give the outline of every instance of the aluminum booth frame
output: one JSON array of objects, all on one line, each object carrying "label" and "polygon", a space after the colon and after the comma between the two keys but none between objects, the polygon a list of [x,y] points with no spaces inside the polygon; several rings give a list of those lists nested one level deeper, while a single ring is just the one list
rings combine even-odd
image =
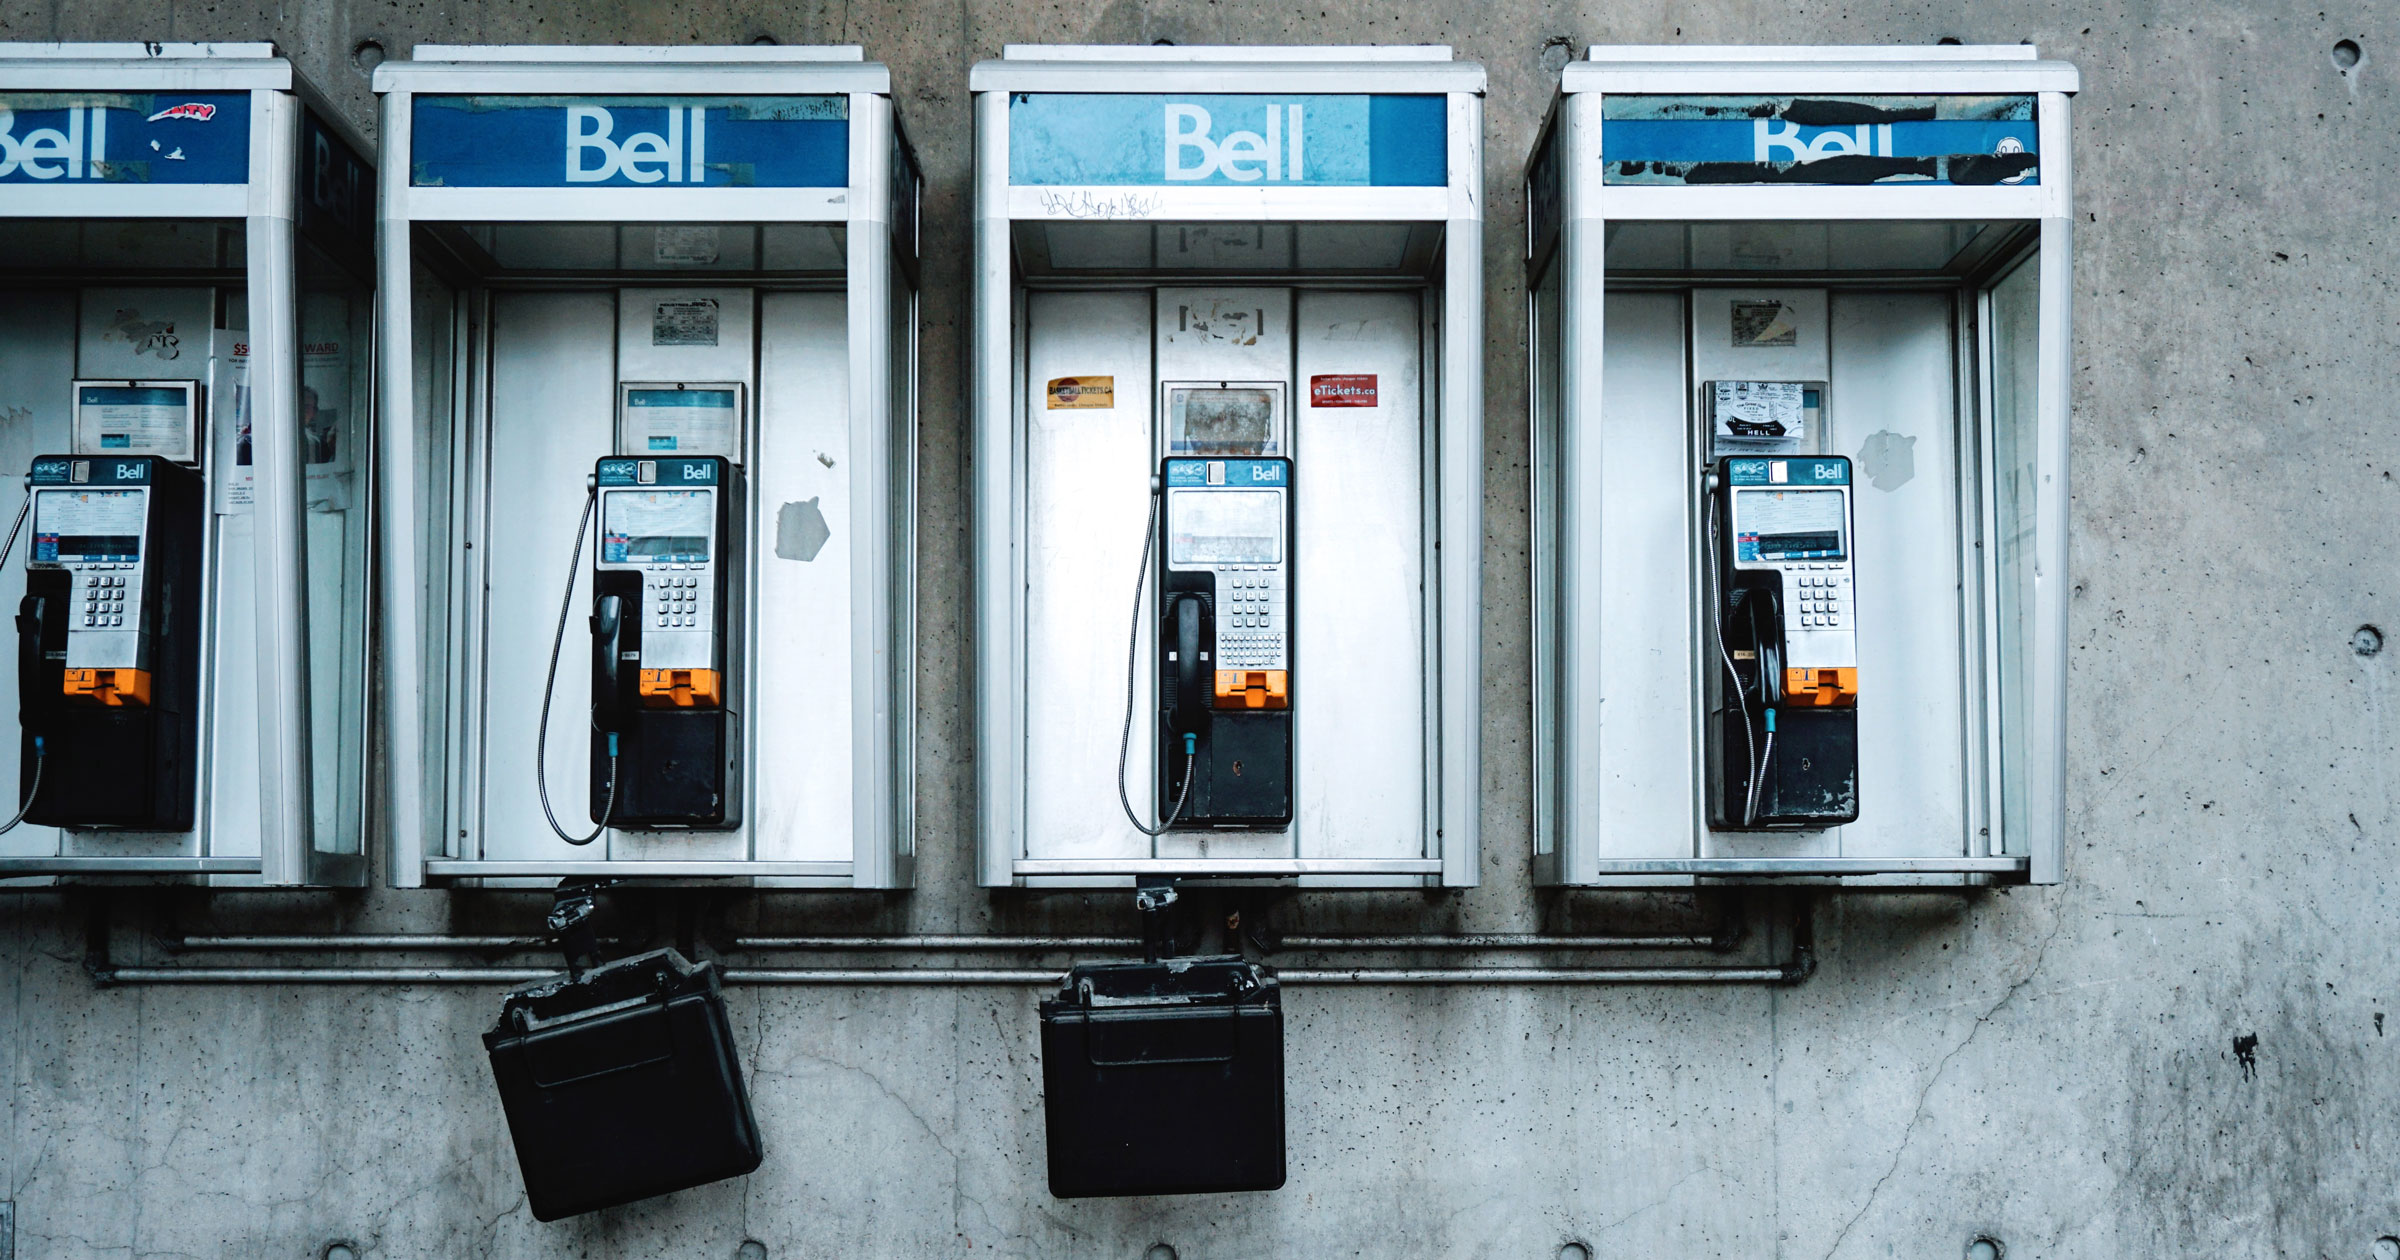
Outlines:
[{"label": "aluminum booth frame", "polygon": [[[193,328],[159,323],[177,361],[151,374],[198,380],[203,394],[195,432],[207,496],[197,813],[191,832],[140,834],[26,827],[0,843],[0,882],[23,876],[183,878],[220,886],[358,886],[366,883],[367,731],[365,673],[373,616],[366,598],[373,419],[364,374],[371,372],[372,217],[373,149],[271,43],[0,43],[0,96],[18,128],[9,156],[49,135],[54,162],[11,161],[0,181],[0,219],[37,261],[11,260],[0,282],[61,289],[103,285],[214,291],[218,309]],[[341,319],[339,363],[310,362],[310,398],[324,388],[325,416],[345,416],[341,475],[303,450],[303,387],[303,291],[331,292]],[[240,508],[231,508],[234,446],[206,447],[212,419],[250,425],[250,473]],[[69,381],[9,398],[45,427],[66,414]],[[311,550],[336,601],[311,637]],[[250,589],[249,608],[231,608],[218,588],[233,561]],[[63,132],[35,129],[35,111],[72,114]],[[247,518],[251,557],[235,556],[240,537],[223,523]],[[246,351],[218,334],[236,318],[246,324]],[[35,363],[10,363],[12,377],[31,379]],[[247,621],[256,659],[236,642]],[[16,755],[4,772],[15,800]],[[331,531],[311,529],[312,505]],[[51,853],[29,852],[49,832]]]},{"label": "aluminum booth frame", "polygon": [[[393,422],[385,437],[386,746],[392,768],[390,881],[398,887],[463,880],[546,880],[572,876],[751,879],[761,888],[897,888],[909,885],[913,860],[915,298],[919,178],[890,97],[890,74],[855,47],[548,47],[420,46],[409,61],[386,62],[375,74],[387,149],[413,178],[387,181],[381,203],[381,266],[386,277],[383,403]],[[432,264],[424,234],[447,225],[498,224],[739,226],[766,232],[818,224],[846,243],[840,260],[793,284],[846,297],[840,321],[848,398],[835,400],[849,446],[841,481],[852,527],[832,535],[849,568],[847,625],[856,648],[842,677],[851,716],[847,857],[820,861],[762,856],[750,830],[746,857],[671,857],[668,843],[634,849],[636,856],[492,857],[474,793],[487,776],[465,721],[459,660],[482,617],[471,520],[462,470],[438,477],[426,461],[456,439],[449,425],[489,424],[490,366],[471,338],[490,338],[491,289],[473,275],[459,280],[460,308],[442,314],[432,346],[413,280]],[[559,108],[579,97],[632,108],[765,104],[748,126],[796,117],[846,117],[846,175],[778,178],[748,164],[792,160],[780,140],[710,137],[732,157],[703,172],[697,119],[692,123],[690,173],[647,170],[637,185],[605,175],[559,178],[556,148],[508,173],[446,187],[412,165],[416,105],[427,96],[479,97],[497,110]],[[763,261],[754,272],[647,277],[647,281],[776,288]],[[458,364],[454,396],[422,397],[424,363],[446,353]],[[810,98],[841,114],[803,112],[781,98]],[[760,700],[804,708],[807,694],[764,696]],[[625,153],[659,137],[624,135]],[[750,783],[777,772],[758,757]],[[757,655],[776,651],[773,640],[753,635]],[[564,288],[625,282],[567,278]]]},{"label": "aluminum booth frame", "polygon": [[[1482,66],[1455,60],[1447,47],[1167,47],[1013,45],[971,71],[976,133],[972,381],[979,883],[988,887],[1123,886],[1140,875],[1290,880],[1304,886],[1472,886],[1479,879],[1483,324]],[[1422,783],[1424,807],[1407,825],[1424,840],[1407,856],[1312,856],[1296,824],[1285,856],[1162,856],[1155,840],[1144,855],[1038,855],[1029,817],[1030,776],[1049,772],[1028,753],[1028,522],[1040,511],[1029,483],[1027,264],[1017,243],[1030,224],[1223,225],[1407,225],[1441,244],[1427,271],[1387,278],[1425,293],[1422,463],[1424,556],[1422,635],[1424,664],[1398,685],[1423,682],[1423,765],[1391,780],[1397,796]],[[1120,157],[1156,147],[1160,103],[1204,96],[1231,110],[1266,101],[1382,101],[1386,95],[1437,99],[1445,163],[1440,178],[1404,188],[1301,177],[1297,157],[1256,183],[1157,170],[1128,167],[1096,183],[1069,173],[1043,177],[1012,170],[1012,121],[1019,106],[1052,98],[1089,123],[1088,140],[1047,140],[1043,152]],[[1200,285],[1212,278],[1164,271],[1152,264],[1096,284]],[[1232,276],[1227,283],[1312,284],[1300,252],[1288,270]],[[1312,163],[1340,139],[1312,124],[1307,142]],[[1117,627],[1126,616],[1112,575],[1105,620]],[[1226,146],[1262,144],[1256,133],[1232,132]],[[1274,148],[1279,121],[1269,118],[1263,146]],[[1299,144],[1295,119],[1281,144]]]},{"label": "aluminum booth frame", "polygon": [[[1826,879],[1863,885],[2056,882],[2063,878],[2072,213],[2070,100],[2080,84],[2073,64],[2041,60],[2033,47],[1597,47],[1568,68],[1527,166],[1529,307],[1534,323],[1536,879],[1543,884],[1684,886],[1728,878]],[[1955,854],[1930,839],[1920,854],[1779,854],[1766,845],[1718,855],[1696,805],[1671,798],[1697,769],[1679,764],[1693,741],[1640,719],[1644,708],[1698,705],[1698,689],[1655,664],[1704,626],[1685,580],[1641,561],[1637,542],[1691,530],[1666,506],[1609,477],[1636,454],[1603,386],[1603,327],[1613,306],[1649,287],[1879,283],[1875,270],[1742,274],[1740,257],[1703,265],[1689,245],[1678,270],[1614,274],[1607,259],[1623,233],[1663,226],[1767,224],[1829,228],[1873,222],[1989,229],[1940,268],[1880,271],[1883,282],[1955,294],[1954,339],[1938,352],[1953,364],[1959,479],[1961,678],[1966,803]],[[1812,178],[1804,155],[1773,172],[1765,122],[1753,157],[1749,114],[1725,111],[1742,133],[1707,176],[1614,168],[1603,153],[1603,118],[1695,116],[1732,98],[1824,99],[2030,98],[2039,179],[1937,176],[1930,158],[1916,174]],[[2038,286],[2031,334],[2019,348],[2018,427],[1994,394],[2007,357],[1995,342],[1994,286],[2011,273]],[[2023,454],[2032,511],[2004,518],[1997,429]],[[1840,129],[1827,151],[1889,162],[1891,127]],[[2029,534],[2005,580],[1999,553]],[[1997,235],[2006,255],[1972,256]],[[2018,627],[2019,640],[2003,644],[2002,617]],[[1631,127],[1619,158],[1638,155]],[[1681,358],[1660,372],[1693,374]],[[2005,730],[2003,691],[2016,698]],[[1679,613],[1671,589],[1696,607]]]}]

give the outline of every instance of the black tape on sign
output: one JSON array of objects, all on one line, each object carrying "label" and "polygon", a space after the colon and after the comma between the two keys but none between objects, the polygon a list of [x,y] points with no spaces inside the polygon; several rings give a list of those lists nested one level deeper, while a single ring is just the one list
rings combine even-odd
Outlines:
[{"label": "black tape on sign", "polygon": [[496,1027],[484,1037],[534,1217],[551,1221],[749,1173],[761,1163],[762,1153],[714,966],[689,963],[673,950],[659,950],[511,992]]},{"label": "black tape on sign", "polygon": [[1286,1180],[1282,1022],[1276,973],[1236,957],[1079,965],[1040,1010],[1050,1191],[1060,1198],[1277,1190]]}]

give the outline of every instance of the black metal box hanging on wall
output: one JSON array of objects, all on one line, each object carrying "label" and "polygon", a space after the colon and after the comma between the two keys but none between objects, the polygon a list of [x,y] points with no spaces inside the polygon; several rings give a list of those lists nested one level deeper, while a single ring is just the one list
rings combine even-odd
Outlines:
[{"label": "black metal box hanging on wall", "polygon": [[515,991],[508,996],[498,1025],[484,1036],[534,1217],[550,1221],[749,1173],[760,1165],[762,1153],[715,968],[688,962],[673,950],[659,950]]},{"label": "black metal box hanging on wall", "polygon": [[1049,1173],[1052,1194],[1064,1198],[1278,1189],[1286,1179],[1282,1031],[1279,984],[1273,971],[1234,957],[1076,965],[1055,998],[1042,1002],[1040,1012]]}]

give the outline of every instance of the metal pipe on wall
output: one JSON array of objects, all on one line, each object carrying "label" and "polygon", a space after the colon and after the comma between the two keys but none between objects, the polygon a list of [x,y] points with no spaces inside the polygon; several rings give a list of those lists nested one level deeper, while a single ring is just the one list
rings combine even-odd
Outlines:
[{"label": "metal pipe on wall", "polygon": [[1343,937],[1337,936],[1288,935],[1280,938],[1279,950],[1487,950],[1492,951],[1557,950],[1676,949],[1706,950],[1718,948],[1719,938],[1711,935],[1620,935],[1554,936],[1532,933],[1428,934]]},{"label": "metal pipe on wall", "polygon": [[[1763,966],[1593,968],[1517,967],[1295,969],[1278,972],[1283,984],[1320,986],[1495,984],[1528,985],[1577,984],[1715,984],[1796,983],[1813,970],[1804,955],[1787,964]],[[205,984],[237,985],[362,984],[527,984],[556,977],[556,970],[525,968],[361,967],[94,967],[93,976],[102,985]],[[722,973],[728,985],[788,986],[911,985],[1055,985],[1063,973],[1044,969],[910,968],[811,969],[732,969]]]},{"label": "metal pipe on wall", "polygon": [[234,935],[167,937],[162,942],[169,951],[292,951],[475,950],[546,951],[556,947],[545,937],[531,936],[416,934],[333,934],[325,935]]},{"label": "metal pipe on wall", "polygon": [[997,951],[1020,950],[1050,951],[1071,949],[1138,950],[1143,944],[1138,937],[1104,936],[986,936],[967,934],[939,934],[880,936],[772,936],[736,937],[733,948],[740,950],[904,950],[917,949],[933,951],[987,950]]},{"label": "metal pipe on wall", "polygon": [[[1665,949],[1709,950],[1719,947],[1720,938],[1712,935],[1609,935],[1553,936],[1529,933],[1488,933],[1484,934],[1411,934],[1360,936],[1291,935],[1279,939],[1277,951],[1332,950],[1455,950],[1478,951]],[[553,948],[546,938],[535,936],[420,934],[302,934],[298,935],[203,935],[165,938],[164,945],[173,951],[495,951],[538,951]],[[735,938],[735,950],[988,951],[1133,950],[1142,947],[1139,938],[1110,936],[1025,936],[920,934],[883,936],[756,936]]]}]

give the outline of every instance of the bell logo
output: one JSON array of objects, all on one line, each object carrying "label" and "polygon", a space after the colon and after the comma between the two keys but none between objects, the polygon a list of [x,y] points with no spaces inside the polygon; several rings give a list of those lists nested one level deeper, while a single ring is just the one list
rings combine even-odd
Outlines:
[{"label": "bell logo", "polygon": [[0,110],[0,179],[17,173],[36,180],[99,178],[105,175],[106,109],[102,107],[76,107],[65,109],[65,130],[48,127],[31,129],[21,138],[14,135],[15,115]]},{"label": "bell logo", "polygon": [[566,111],[565,181],[569,183],[601,183],[618,176],[637,184],[704,182],[706,155],[705,110],[700,107],[666,107],[665,132],[632,132],[620,142],[612,138],[616,121],[609,107],[569,106]]},{"label": "bell logo", "polygon": [[1240,184],[1259,181],[1294,182],[1303,180],[1303,106],[1268,103],[1264,107],[1263,131],[1233,130],[1220,141],[1212,139],[1213,120],[1208,110],[1196,104],[1169,104],[1164,111],[1165,179],[1175,182],[1201,181],[1216,175]]},{"label": "bell logo", "polygon": [[1763,164],[1780,160],[1800,164],[1812,163],[1832,156],[1859,155],[1893,157],[1891,124],[1864,124],[1849,128],[1818,128],[1814,136],[1805,136],[1799,123],[1757,118],[1753,123],[1754,161]]}]

